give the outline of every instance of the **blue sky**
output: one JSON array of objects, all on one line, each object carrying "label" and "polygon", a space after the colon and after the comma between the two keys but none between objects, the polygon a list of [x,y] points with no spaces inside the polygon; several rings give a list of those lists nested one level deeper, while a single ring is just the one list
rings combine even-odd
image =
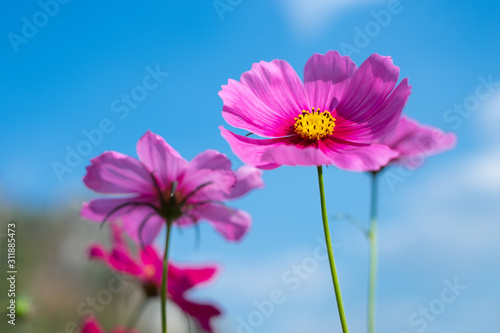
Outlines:
[{"label": "blue sky", "polygon": [[[372,53],[390,55],[414,89],[404,112],[424,123],[457,133],[459,141],[456,149],[435,157],[392,189],[381,181],[379,330],[390,333],[417,332],[418,326],[412,326],[408,317],[440,296],[446,280],[459,279],[468,288],[426,327],[425,331],[443,333],[494,332],[500,324],[497,314],[500,309],[498,278],[500,183],[499,134],[500,83],[500,22],[497,18],[500,6],[497,1],[468,2],[411,0],[391,1],[276,0],[270,1],[227,1],[231,9],[219,14],[211,1],[148,2],[144,3],[110,1],[98,4],[73,1],[50,8],[54,17],[40,15],[40,3],[3,3],[0,13],[2,25],[0,98],[1,124],[0,198],[3,205],[36,211],[74,205],[93,196],[80,182],[89,159],[109,149],[135,155],[136,140],[149,129],[161,135],[187,159],[210,147],[228,154],[236,167],[241,165],[219,133],[222,103],[216,92],[231,78],[236,79],[256,61],[285,58],[301,76],[304,64],[312,54],[335,50],[350,54],[358,65]],[[254,332],[340,331],[326,262],[318,262],[318,268],[294,291],[281,277],[295,264],[310,258],[322,236],[315,168],[284,167],[264,174],[266,188],[234,203],[253,214],[254,228],[240,245],[227,244],[208,227],[202,227],[202,246],[194,249],[194,232],[174,235],[173,256],[179,260],[222,262],[225,268],[217,284],[199,293],[200,297],[215,299],[227,309],[225,317],[217,323],[222,332],[236,332],[239,318],[247,318],[255,309],[254,300],[261,301],[277,288],[283,291],[286,299]],[[346,308],[353,332],[364,331],[367,247],[360,233],[349,224],[334,221],[333,236],[339,246],[336,251]],[[365,222],[368,212],[368,176],[346,172],[330,167],[325,171],[329,214],[348,212]],[[77,150],[87,132],[104,125],[107,130],[63,175],[54,173],[54,163],[66,164],[67,149]],[[478,88],[490,92],[472,111],[452,111],[474,99]],[[124,97],[146,91],[140,102],[126,110]],[[143,90],[145,76],[152,71],[162,72],[156,82],[148,80],[151,90]],[[394,11],[380,23],[374,23],[382,11]],[[35,21],[36,32],[24,26]]]}]

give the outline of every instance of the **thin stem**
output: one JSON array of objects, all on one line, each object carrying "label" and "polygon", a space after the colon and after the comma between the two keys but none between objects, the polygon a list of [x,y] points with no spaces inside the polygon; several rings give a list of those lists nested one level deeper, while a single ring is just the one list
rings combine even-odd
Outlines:
[{"label": "thin stem", "polygon": [[325,192],[324,187],[322,166],[317,166],[320,195],[321,203],[322,215],[325,237],[329,259],[333,283],[334,287],[338,310],[342,328],[343,333],[347,333],[349,332],[344,310],[342,298],[334,258],[328,222],[328,216],[326,206]]},{"label": "thin stem", "polygon": [[163,262],[162,287],[161,285],[161,307],[162,329],[162,333],[167,333],[167,315],[166,311],[167,297],[168,273],[168,254],[170,238],[171,224],[168,220],[167,222],[166,239],[165,244],[165,248]]},{"label": "thin stem", "polygon": [[140,302],[139,304],[132,315],[129,319],[126,325],[127,329],[130,330],[134,328],[143,312],[146,306],[147,302],[147,298],[143,298]]},{"label": "thin stem", "polygon": [[377,268],[377,209],[378,203],[377,172],[371,172],[371,193],[370,216],[370,226],[368,236],[370,250],[369,273],[368,307],[368,333],[375,333],[375,304],[376,290]]},{"label": "thin stem", "polygon": [[186,312],[184,310],[184,314],[186,319],[188,329],[188,333],[192,333],[193,332],[192,327],[191,318],[190,320],[190,315]]},{"label": "thin stem", "polygon": [[344,220],[348,222],[349,222],[356,227],[362,232],[365,237],[368,237],[368,231],[362,223],[353,216],[349,214],[343,213],[339,213],[329,217],[334,221]]}]

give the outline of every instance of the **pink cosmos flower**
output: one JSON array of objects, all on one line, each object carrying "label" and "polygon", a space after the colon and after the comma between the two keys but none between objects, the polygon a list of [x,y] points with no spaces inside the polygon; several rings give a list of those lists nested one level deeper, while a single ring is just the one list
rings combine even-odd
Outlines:
[{"label": "pink cosmos flower", "polygon": [[133,239],[147,245],[152,241],[166,221],[181,226],[194,224],[203,219],[207,221],[228,240],[237,241],[246,233],[252,221],[248,213],[225,206],[222,201],[238,198],[254,189],[263,187],[262,171],[245,165],[235,171],[231,171],[231,163],[225,155],[213,150],[208,150],[196,156],[192,161],[188,162],[159,136],[149,131],[138,141],[137,148],[138,159],[116,152],[108,151],[93,159],[83,180],[87,187],[97,192],[108,194],[120,194],[120,197],[111,199],[96,199],[84,204],[81,213],[82,217],[101,222],[114,218],[121,218],[124,222],[125,229]]},{"label": "pink cosmos flower", "polygon": [[[82,326],[81,333],[106,333],[102,328],[98,322],[94,317],[90,317],[92,318],[87,318],[84,322]],[[133,330],[128,331],[124,329],[116,329],[110,332],[113,333],[137,333],[137,331]]]},{"label": "pink cosmos flower", "polygon": [[420,124],[416,121],[406,116],[402,116],[394,132],[389,134],[381,139],[380,143],[388,146],[395,151],[399,152],[399,156],[391,160],[390,163],[400,163],[412,169],[420,166],[426,157],[432,155],[440,153],[455,147],[457,139],[455,133],[446,133],[437,128]]},{"label": "pink cosmos flower", "polygon": [[304,84],[291,66],[284,60],[276,60],[254,64],[251,70],[241,76],[240,81],[230,80],[219,93],[224,103],[222,116],[231,125],[268,139],[257,139],[238,135],[221,127],[221,134],[229,143],[234,153],[247,164],[263,169],[272,169],[284,165],[334,165],[340,168],[356,171],[365,171],[383,166],[398,154],[385,146],[374,142],[394,129],[410,94],[410,88],[406,78],[396,87],[399,75],[399,68],[393,65],[391,58],[373,54],[358,68],[348,56],[342,56],[337,52],[330,51],[323,55],[315,53],[307,62],[304,69]]},{"label": "pink cosmos flower", "polygon": [[[89,252],[91,258],[104,262],[112,269],[132,276],[141,282],[147,297],[154,297],[160,295],[162,280],[163,262],[155,248],[152,246],[147,246],[139,251],[139,259],[132,255],[122,237],[121,229],[117,223],[111,223],[113,236],[113,246],[110,253],[101,244],[96,244],[90,247]],[[184,312],[194,318],[205,331],[213,332],[210,322],[211,318],[220,315],[221,311],[213,305],[196,303],[189,300],[186,294],[189,290],[203,283],[213,279],[217,271],[217,266],[193,267],[180,267],[169,262],[167,292],[168,298],[178,305]]]}]

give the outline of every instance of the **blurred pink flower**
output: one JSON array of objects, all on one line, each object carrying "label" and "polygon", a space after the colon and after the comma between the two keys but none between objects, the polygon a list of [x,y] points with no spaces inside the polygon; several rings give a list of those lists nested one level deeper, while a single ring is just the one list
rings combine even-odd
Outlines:
[{"label": "blurred pink flower", "polygon": [[221,134],[229,143],[234,153],[247,164],[263,169],[272,169],[284,165],[334,165],[340,168],[355,171],[364,171],[379,168],[398,155],[386,146],[374,142],[394,129],[410,94],[407,77],[396,87],[399,76],[399,68],[392,64],[392,58],[373,54],[358,68],[348,56],[341,56],[338,52],[330,51],[323,55],[315,53],[307,62],[304,69],[304,84],[291,66],[285,60],[276,60],[254,64],[251,70],[241,76],[240,81],[230,80],[219,93],[224,103],[222,115],[229,124],[269,139],[256,139],[235,134],[221,127]]},{"label": "blurred pink flower", "polygon": [[189,163],[184,159],[158,135],[149,131],[138,141],[137,148],[138,159],[116,152],[108,151],[93,159],[83,180],[87,187],[99,193],[127,195],[111,199],[96,199],[84,204],[81,213],[82,217],[101,222],[111,218],[119,218],[123,220],[125,229],[131,237],[143,244],[150,244],[167,220],[179,226],[191,225],[203,219],[207,221],[228,240],[237,242],[245,233],[252,223],[249,213],[225,206],[223,201],[240,197],[254,188],[263,188],[262,171],[245,165],[235,171],[231,171],[231,163],[225,155],[213,150],[208,150],[198,155]]},{"label": "blurred pink flower", "polygon": [[457,139],[455,133],[446,133],[437,128],[420,124],[416,121],[404,115],[401,118],[394,132],[382,138],[379,142],[388,146],[395,151],[399,152],[399,156],[391,160],[390,163],[400,163],[410,168],[416,168],[423,164],[425,158],[431,155],[437,154],[451,149],[455,147]]},{"label": "blurred pink flower", "polygon": [[[145,292],[148,297],[152,297],[159,296],[162,282],[162,274],[163,264],[162,260],[153,246],[147,246],[139,252],[138,259],[132,255],[123,239],[121,230],[117,223],[111,223],[113,235],[113,244],[111,252],[106,251],[101,244],[96,244],[90,247],[89,252],[91,258],[102,261],[108,265],[111,269],[133,276],[142,283]],[[184,312],[194,318],[205,331],[213,332],[210,323],[210,319],[221,314],[220,310],[214,306],[209,304],[201,304],[190,301],[186,296],[187,291],[203,283],[213,279],[217,271],[217,267],[212,265],[203,267],[180,267],[169,262],[167,292],[168,298],[178,305]]]},{"label": "blurred pink flower", "polygon": [[[94,317],[90,317],[85,320],[82,326],[81,332],[79,333],[106,333],[102,328],[98,322]],[[137,331],[133,330],[118,329],[114,329],[111,333],[137,333]]]}]

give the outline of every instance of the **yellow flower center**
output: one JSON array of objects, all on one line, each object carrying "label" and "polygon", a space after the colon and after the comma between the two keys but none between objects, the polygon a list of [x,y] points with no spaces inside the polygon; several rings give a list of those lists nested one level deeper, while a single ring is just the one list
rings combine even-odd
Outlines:
[{"label": "yellow flower center", "polygon": [[311,112],[302,109],[302,113],[295,120],[295,132],[305,139],[314,140],[319,140],[328,136],[332,134],[334,130],[335,124],[336,119],[332,117],[331,113],[328,111],[319,112],[321,111],[318,107],[316,111],[313,107]]}]

